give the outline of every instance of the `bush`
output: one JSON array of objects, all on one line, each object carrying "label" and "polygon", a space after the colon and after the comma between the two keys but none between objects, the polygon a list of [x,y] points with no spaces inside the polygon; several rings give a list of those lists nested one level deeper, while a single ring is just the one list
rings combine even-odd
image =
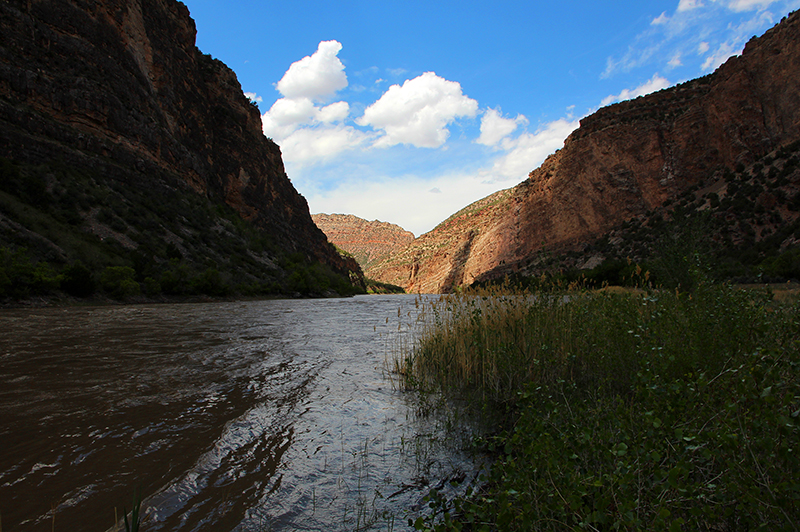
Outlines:
[{"label": "bush", "polygon": [[229,286],[225,283],[219,271],[215,268],[209,267],[204,272],[192,279],[191,283],[191,287],[193,291],[215,297],[221,297],[229,295],[231,291]]},{"label": "bush", "polygon": [[139,295],[141,291],[140,286],[135,280],[135,271],[133,268],[124,266],[112,266],[104,268],[100,276],[100,284],[103,290],[113,298],[122,300],[132,296]]},{"label": "bush", "polygon": [[34,295],[46,295],[57,290],[62,281],[62,276],[56,274],[52,267],[45,262],[32,263],[25,248],[12,251],[6,248],[0,248],[0,297],[10,297],[14,299],[20,299]]},{"label": "bush", "polygon": [[155,296],[161,293],[161,286],[158,281],[151,277],[146,277],[142,283],[142,287],[145,294],[150,297]]},{"label": "bush", "polygon": [[91,272],[82,262],[78,261],[65,268],[62,273],[63,277],[61,284],[62,290],[71,295],[77,297],[87,297],[93,294],[95,290],[95,283]]},{"label": "bush", "polygon": [[180,295],[189,293],[191,288],[189,283],[190,273],[188,266],[179,261],[179,259],[174,258],[170,260],[168,268],[162,273],[159,280],[162,291],[167,294],[172,295]]}]

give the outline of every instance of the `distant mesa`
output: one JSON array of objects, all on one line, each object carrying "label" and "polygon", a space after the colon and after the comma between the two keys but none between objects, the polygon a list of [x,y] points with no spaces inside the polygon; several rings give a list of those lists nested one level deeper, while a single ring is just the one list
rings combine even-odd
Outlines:
[{"label": "distant mesa", "polygon": [[398,225],[377,220],[369,221],[349,214],[327,214],[321,213],[312,215],[312,219],[327,237],[329,241],[342,250],[350,254],[359,264],[367,277],[370,277],[370,268],[384,259],[411,243],[414,239],[414,235]]}]

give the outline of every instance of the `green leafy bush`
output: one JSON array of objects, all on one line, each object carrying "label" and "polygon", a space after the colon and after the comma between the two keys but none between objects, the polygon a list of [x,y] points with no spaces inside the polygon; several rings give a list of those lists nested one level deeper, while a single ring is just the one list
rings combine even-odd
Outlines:
[{"label": "green leafy bush", "polygon": [[100,285],[102,289],[112,297],[116,299],[124,299],[141,294],[141,289],[139,283],[135,281],[135,269],[125,266],[111,266],[105,268],[100,275]]},{"label": "green leafy bush", "polygon": [[223,279],[219,271],[216,268],[210,267],[191,280],[191,284],[192,290],[199,293],[217,297],[225,296],[231,294],[231,289]]},{"label": "green leafy bush", "polygon": [[27,250],[23,248],[12,251],[7,248],[0,248],[0,297],[9,297],[13,299],[19,299],[35,295],[43,295],[48,294],[58,289],[62,280],[62,276],[58,275],[48,263],[41,261],[35,263],[29,258]]}]

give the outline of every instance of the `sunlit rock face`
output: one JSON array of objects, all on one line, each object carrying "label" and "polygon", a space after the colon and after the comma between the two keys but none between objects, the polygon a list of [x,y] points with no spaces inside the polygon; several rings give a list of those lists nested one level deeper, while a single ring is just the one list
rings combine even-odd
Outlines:
[{"label": "sunlit rock face", "polygon": [[221,62],[203,54],[195,45],[196,29],[186,6],[174,0],[97,0],[89,3],[70,0],[40,0],[0,2],[0,155],[27,164],[58,160],[73,168],[81,168],[114,179],[147,185],[150,178],[189,187],[212,200],[224,202],[268,232],[279,247],[329,264],[338,271],[359,270],[354,261],[340,257],[311,220],[306,200],[294,189],[285,172],[279,147],[263,135],[259,111],[243,94],[235,74]]},{"label": "sunlit rock face", "polygon": [[398,251],[414,240],[414,234],[395,224],[375,220],[369,221],[352,215],[342,214],[327,214],[321,213],[312,215],[312,219],[325,234],[330,242],[353,256],[362,268],[366,275],[370,277],[370,268],[384,258]]},{"label": "sunlit rock face", "polygon": [[730,59],[711,75],[643,97],[608,106],[581,120],[581,127],[571,134],[562,148],[529,174],[529,178],[512,189],[501,191],[472,204],[372,269],[372,276],[378,280],[396,284],[412,292],[446,292],[475,281],[500,277],[506,274],[523,272],[543,254],[576,250],[625,221],[643,215],[713,174],[745,165],[800,136],[800,14],[794,12],[761,37],[750,40],[741,56]]}]

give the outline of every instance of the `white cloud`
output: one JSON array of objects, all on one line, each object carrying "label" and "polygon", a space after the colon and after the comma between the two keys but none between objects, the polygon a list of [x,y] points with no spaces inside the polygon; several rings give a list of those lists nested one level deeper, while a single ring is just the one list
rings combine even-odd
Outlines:
[{"label": "white cloud", "polygon": [[259,103],[263,101],[263,98],[257,95],[256,93],[252,92],[244,92],[244,95],[251,101]]},{"label": "white cloud", "polygon": [[605,106],[613,103],[635,98],[641,96],[663,89],[669,86],[670,84],[668,80],[656,74],[652,78],[643,84],[633,89],[624,89],[619,95],[610,95],[602,100],[601,105]]},{"label": "white cloud", "polygon": [[290,99],[305,98],[316,100],[322,100],[331,96],[348,85],[347,78],[344,72],[344,66],[337,56],[342,47],[338,41],[322,41],[313,55],[307,56],[291,65],[280,81],[276,85],[277,90],[285,97]]},{"label": "white cloud", "polygon": [[[621,73],[630,72],[643,67],[666,69],[682,69],[680,76],[687,79],[706,73],[743,48],[746,41],[773,26],[780,16],[800,7],[800,0],[679,0],[673,13],[667,11],[650,20],[650,24],[626,46],[607,58],[605,68],[600,77],[606,79]],[[673,60],[679,55],[681,59],[679,64]],[[707,57],[710,49],[714,57]]]},{"label": "white cloud", "polygon": [[319,109],[317,113],[316,120],[323,123],[330,123],[343,120],[349,115],[349,103],[342,101],[340,101]]},{"label": "white cloud", "polygon": [[680,0],[678,5],[677,12],[682,12],[691,10],[703,7],[703,3],[699,0]]},{"label": "white cloud", "polygon": [[370,139],[369,135],[345,125],[309,127],[299,129],[281,140],[280,145],[284,162],[299,168],[311,164],[328,161],[345,151],[355,149],[364,145]]},{"label": "white cloud", "polygon": [[465,96],[459,83],[446,80],[431,72],[427,72],[415,78],[405,81],[403,85],[392,85],[380,99],[365,109],[363,116],[356,121],[357,125],[368,126],[385,132],[374,145],[378,147],[387,147],[399,144],[407,144],[419,147],[438,148],[445,143],[449,135],[447,126],[458,117],[475,117],[478,109],[477,102]]},{"label": "white cloud", "polygon": [[665,24],[669,21],[669,17],[667,16],[666,12],[661,12],[663,13],[651,21],[651,25],[660,25]]},{"label": "white cloud", "polygon": [[489,182],[496,182],[514,180],[518,182],[524,179],[529,172],[540,166],[547,156],[562,148],[565,140],[571,132],[579,127],[579,120],[560,119],[547,124],[535,133],[524,133],[515,139],[505,139],[502,144],[506,153],[495,160],[491,169],[480,174]]},{"label": "white cloud", "polygon": [[729,3],[728,7],[732,10],[738,12],[757,10],[761,10],[765,9],[770,5],[776,2],[778,0],[734,0]]},{"label": "white cloud", "polygon": [[518,126],[528,124],[527,119],[521,114],[514,118],[503,118],[499,109],[493,109],[489,108],[484,114],[481,120],[480,131],[482,132],[476,142],[488,146],[495,146],[503,139],[512,133]]},{"label": "white cloud", "polygon": [[672,58],[668,63],[667,66],[669,69],[673,69],[682,66],[681,55],[678,51]]},{"label": "white cloud", "polygon": [[369,135],[341,123],[349,116],[350,106],[346,101],[340,101],[324,106],[320,103],[348,85],[343,65],[337,56],[342,47],[337,41],[322,41],[315,53],[292,64],[276,86],[284,97],[277,100],[262,116],[262,128],[265,135],[274,139],[281,146],[284,162],[302,165],[329,160],[344,151],[363,145]]},{"label": "white cloud", "polygon": [[707,57],[702,66],[703,71],[713,71],[725,62],[729,58],[740,53],[742,49],[735,49],[731,43],[725,42],[720,45],[716,52]]}]

